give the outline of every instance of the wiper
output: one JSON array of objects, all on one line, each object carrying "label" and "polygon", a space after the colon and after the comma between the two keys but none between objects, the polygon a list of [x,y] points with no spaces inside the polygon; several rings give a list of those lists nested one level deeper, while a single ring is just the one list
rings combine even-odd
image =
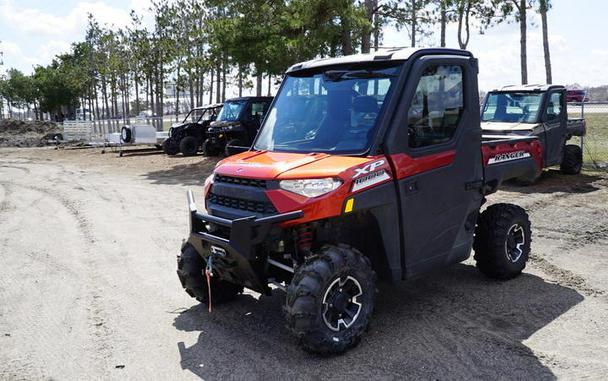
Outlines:
[{"label": "wiper", "polygon": [[380,72],[367,70],[349,71],[343,71],[333,70],[331,71],[327,71],[323,73],[324,78],[326,81],[335,82],[346,80],[357,79],[364,79],[387,78],[393,78],[397,75]]}]

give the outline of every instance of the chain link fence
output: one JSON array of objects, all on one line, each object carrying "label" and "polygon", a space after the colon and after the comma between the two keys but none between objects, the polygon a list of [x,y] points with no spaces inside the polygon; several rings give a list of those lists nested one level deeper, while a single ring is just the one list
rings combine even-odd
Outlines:
[{"label": "chain link fence", "polygon": [[568,110],[569,118],[585,118],[587,129],[586,135],[583,139],[583,154],[585,166],[589,168],[596,169],[608,170],[608,102],[586,102],[584,103],[568,103]]}]

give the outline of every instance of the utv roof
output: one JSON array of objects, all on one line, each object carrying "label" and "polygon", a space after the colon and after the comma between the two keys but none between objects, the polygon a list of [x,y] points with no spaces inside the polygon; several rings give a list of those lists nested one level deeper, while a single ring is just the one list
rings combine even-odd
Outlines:
[{"label": "utv roof", "polygon": [[226,98],[225,102],[235,101],[250,100],[271,100],[274,98],[271,96],[241,96],[243,97],[238,97],[227,99]]},{"label": "utv roof", "polygon": [[213,104],[206,105],[200,106],[198,106],[192,109],[195,110],[202,110],[214,108],[221,107],[223,106],[223,103],[217,103]]},{"label": "utv roof", "polygon": [[561,85],[543,84],[531,84],[527,85],[512,85],[504,86],[501,88],[492,90],[492,92],[544,92],[555,89],[565,89],[565,87]]},{"label": "utv roof", "polygon": [[287,69],[287,73],[320,67],[331,66],[355,63],[375,62],[382,61],[405,61],[415,56],[428,55],[455,55],[472,57],[471,53],[464,50],[444,48],[393,48],[389,49],[385,49],[375,52],[367,54],[359,54],[333,58],[316,59],[296,64]]}]

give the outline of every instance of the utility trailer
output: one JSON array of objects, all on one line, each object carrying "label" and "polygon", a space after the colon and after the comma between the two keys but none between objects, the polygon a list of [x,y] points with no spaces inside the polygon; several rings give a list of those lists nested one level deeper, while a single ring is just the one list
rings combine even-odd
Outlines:
[{"label": "utility trailer", "polygon": [[[490,92],[486,95],[482,108],[482,129],[485,134],[527,136],[534,136],[538,137],[542,147],[542,165],[534,180],[539,177],[543,168],[559,165],[562,172],[566,174],[579,174],[582,168],[583,158],[583,138],[586,133],[586,124],[584,118],[569,119],[567,109],[567,91],[564,86],[554,85],[526,85],[522,86],[507,86]],[[580,144],[569,143],[573,137],[580,137]],[[523,183],[530,183],[522,180]]]},{"label": "utility trailer", "polygon": [[375,303],[377,281],[401,282],[468,259],[473,248],[478,269],[488,277],[504,280],[517,277],[525,267],[530,252],[531,226],[525,210],[513,204],[494,204],[481,211],[487,196],[496,191],[504,181],[515,178],[534,178],[542,162],[540,141],[535,136],[481,136],[477,81],[478,63],[470,52],[451,49],[397,49],[374,53],[305,62],[290,67],[251,148],[220,161],[203,186],[205,211],[198,211],[192,192],[188,192],[190,234],[177,259],[177,273],[186,293],[209,306],[234,299],[245,287],[263,294],[271,294],[273,284],[286,290],[284,310],[288,327],[305,350],[324,354],[341,353],[358,344],[369,323]]},{"label": "utility trailer", "polygon": [[[154,150],[161,150],[163,142],[169,137],[168,132],[158,131],[153,125],[137,123],[129,125],[122,126],[120,133],[110,133],[106,135],[104,144],[106,147],[117,148],[120,157],[122,157],[126,151],[123,149],[126,147],[145,146],[154,147]],[[101,152],[105,154],[105,150]]]}]

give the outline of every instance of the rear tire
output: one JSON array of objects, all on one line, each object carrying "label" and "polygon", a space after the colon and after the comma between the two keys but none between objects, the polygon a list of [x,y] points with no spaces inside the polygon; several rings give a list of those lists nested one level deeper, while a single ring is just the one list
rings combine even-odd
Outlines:
[{"label": "rear tire", "polygon": [[515,205],[502,203],[489,206],[479,217],[475,232],[474,249],[475,253],[474,257],[477,267],[482,273],[491,278],[505,280],[513,278],[519,275],[525,267],[529,257],[531,242],[531,225],[527,214],[523,208]]},{"label": "rear tire", "polygon": [[[177,273],[182,286],[189,295],[202,303],[207,304],[209,300],[208,289],[206,279],[203,274],[206,265],[205,261],[191,245],[186,245],[183,249],[177,260],[178,266]],[[212,277],[212,304],[220,304],[232,300],[243,291],[243,287],[214,277]]]},{"label": "rear tire", "polygon": [[562,162],[560,168],[562,173],[572,175],[578,174],[581,172],[583,160],[583,153],[581,147],[576,145],[566,145],[564,148],[564,154]]},{"label": "rear tire", "polygon": [[358,344],[369,323],[374,307],[376,274],[372,269],[369,259],[355,249],[345,245],[334,246],[328,245],[322,248],[320,254],[313,257],[297,269],[292,281],[287,290],[285,311],[288,328],[298,339],[302,347],[309,352],[326,355],[342,353]]},{"label": "rear tire", "polygon": [[165,140],[162,145],[162,146],[164,153],[170,156],[173,156],[178,154],[179,153],[179,149],[176,145],[172,144],[171,143],[169,140]]},{"label": "rear tire", "polygon": [[186,136],[181,140],[180,145],[180,150],[184,156],[195,156],[198,150],[198,143],[197,139],[191,136]]}]

